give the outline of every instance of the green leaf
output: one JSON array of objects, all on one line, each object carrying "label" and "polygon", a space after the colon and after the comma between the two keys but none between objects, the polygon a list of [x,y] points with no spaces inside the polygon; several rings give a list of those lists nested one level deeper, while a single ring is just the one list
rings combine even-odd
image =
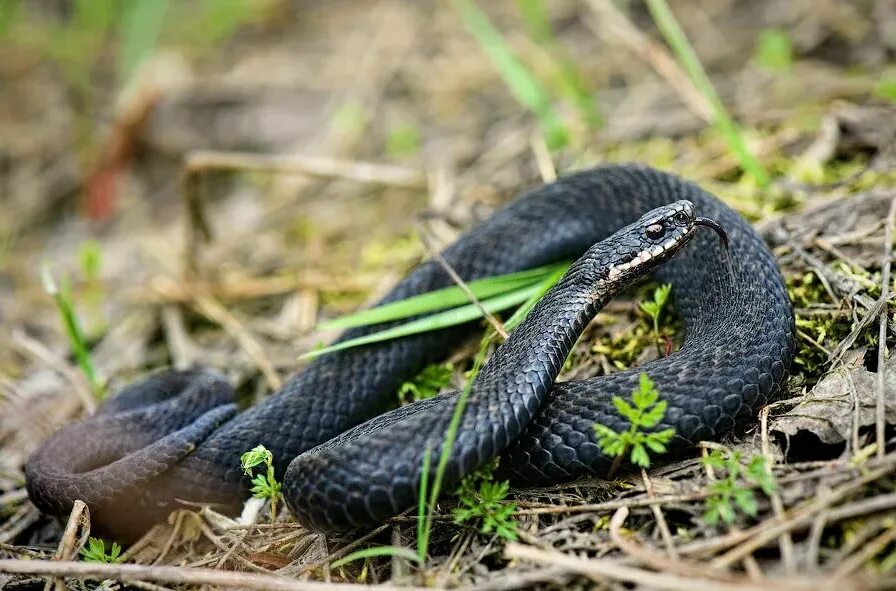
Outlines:
[{"label": "green leaf", "polygon": [[766,458],[761,455],[756,455],[751,460],[746,471],[746,477],[750,480],[759,485],[765,494],[769,495],[773,494],[776,489],[776,483],[774,477],[767,468],[766,463]]},{"label": "green leaf", "polygon": [[665,443],[650,435],[646,438],[645,444],[650,448],[650,450],[656,453],[665,453],[666,449]]},{"label": "green leaf", "polygon": [[570,265],[566,263],[559,264],[551,271],[545,274],[534,287],[534,289],[528,300],[523,303],[504,324],[505,329],[509,331],[515,330],[544,295],[564,276]]},{"label": "green leaf", "polygon": [[101,400],[105,395],[105,390],[97,376],[86,339],[79,320],[75,311],[73,301],[67,281],[63,281],[61,285],[57,285],[48,267],[45,263],[41,268],[41,279],[44,290],[54,298],[56,304],[71,347],[79,366],[91,387],[95,396]]},{"label": "green leaf", "polygon": [[630,404],[623,399],[615,395],[612,400],[612,401],[618,413],[630,422],[634,424],[638,418],[639,414]]},{"label": "green leaf", "polygon": [[338,560],[330,564],[331,568],[337,568],[345,565],[360,559],[373,558],[387,556],[398,557],[406,559],[413,562],[420,562],[418,555],[413,551],[407,548],[392,546],[376,546],[353,552]]},{"label": "green leaf", "polygon": [[[594,424],[593,427],[595,431],[596,436],[602,441],[606,440],[608,444],[610,441],[619,440],[620,434],[605,426],[601,424]],[[601,447],[604,447],[605,443],[600,443]]]},{"label": "green leaf", "polygon": [[751,490],[743,488],[740,488],[734,491],[734,500],[744,513],[752,517],[756,516],[758,512],[758,505],[755,496]]},{"label": "green leaf", "polygon": [[675,428],[667,428],[660,431],[652,433],[650,437],[664,444],[666,444],[674,438],[675,434]]},{"label": "green leaf", "polygon": [[121,556],[122,547],[116,542],[112,542],[108,555],[106,552],[104,539],[90,537],[86,548],[82,548],[79,553],[86,562],[110,563],[108,564],[118,563],[122,560]]},{"label": "green leaf", "polygon": [[428,544],[424,539],[425,533],[425,527],[426,501],[429,485],[429,475],[431,463],[431,447],[425,447],[423,456],[418,496],[417,527],[417,558],[422,564],[426,558],[424,551]]},{"label": "green leaf", "polygon": [[632,446],[631,457],[632,464],[646,468],[650,466],[650,460],[646,450],[639,442]]},{"label": "green leaf", "polygon": [[658,310],[661,310],[665,305],[668,300],[672,288],[671,284],[662,284],[655,289],[654,294],[654,300]]},{"label": "green leaf", "polygon": [[723,521],[727,524],[732,524],[735,520],[735,513],[734,509],[731,504],[726,501],[719,504],[718,509],[719,514]]},{"label": "green leaf", "polygon": [[401,384],[398,391],[399,402],[415,401],[433,397],[440,391],[450,385],[453,374],[453,365],[449,363],[429,365],[411,380]]},{"label": "green leaf", "polygon": [[420,133],[417,127],[411,124],[406,123],[397,125],[389,131],[387,139],[387,152],[390,157],[397,159],[417,153],[419,150],[421,142]]},{"label": "green leaf", "polygon": [[714,526],[718,524],[720,519],[720,514],[717,506],[713,506],[704,513],[704,521],[707,525]]},{"label": "green leaf", "polygon": [[642,412],[638,422],[640,427],[651,428],[655,426],[664,418],[667,406],[667,401],[660,401],[651,408]]},{"label": "green leaf", "polygon": [[246,475],[251,475],[252,468],[262,464],[271,464],[273,460],[272,453],[263,445],[259,445],[254,448],[242,454],[240,459],[241,463],[241,467]]},{"label": "green leaf", "polygon": [[656,303],[652,302],[640,302],[639,307],[642,311],[652,318],[658,316],[660,310]]},{"label": "green leaf", "polygon": [[710,467],[719,470],[725,469],[725,462],[722,456],[717,450],[713,450],[711,453],[701,458],[701,461],[704,466]]},{"label": "green leaf", "polygon": [[632,397],[633,404],[640,410],[646,409],[656,402],[658,398],[658,394],[653,381],[646,373],[642,372],[639,376],[639,382],[638,389],[633,392]]}]

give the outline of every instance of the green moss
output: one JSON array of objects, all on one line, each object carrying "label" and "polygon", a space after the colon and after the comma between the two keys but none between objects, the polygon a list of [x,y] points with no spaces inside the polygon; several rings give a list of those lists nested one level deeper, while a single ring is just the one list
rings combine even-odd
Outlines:
[{"label": "green moss", "polygon": [[400,404],[408,403],[433,397],[442,390],[447,388],[452,384],[453,366],[450,362],[442,364],[435,364],[428,366],[412,379],[401,384],[398,391],[398,399]]},{"label": "green moss", "polygon": [[[634,366],[647,348],[659,345],[661,350],[670,351],[675,348],[675,336],[683,334],[683,325],[679,317],[672,308],[664,308],[663,313],[659,316],[656,334],[654,330],[654,319],[639,305],[637,309],[638,321],[631,330],[619,331],[606,337],[599,338],[591,348],[592,353],[602,355],[616,368],[622,370]],[[636,290],[634,298],[640,302],[651,302],[658,287],[654,282],[644,284]],[[611,315],[601,314],[605,321],[614,319]]]},{"label": "green moss", "polygon": [[[818,278],[813,272],[790,275],[785,277],[788,294],[794,306],[797,332],[797,350],[795,361],[805,377],[811,380],[820,377],[827,367],[829,354],[853,329],[854,325],[851,314],[846,313],[846,309],[834,309],[822,308],[818,304],[830,304],[830,297]],[[869,287],[865,294],[874,299],[879,293],[879,288],[873,284],[873,276],[864,271],[858,272],[839,262],[834,265]],[[856,347],[875,347],[877,343],[877,323],[870,323],[860,334],[855,343]]]}]

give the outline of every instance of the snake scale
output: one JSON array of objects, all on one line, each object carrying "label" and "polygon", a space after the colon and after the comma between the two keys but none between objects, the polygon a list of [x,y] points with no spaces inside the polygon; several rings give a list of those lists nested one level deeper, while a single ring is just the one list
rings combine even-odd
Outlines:
[{"label": "snake scale", "polygon": [[[658,429],[675,428],[671,452],[720,435],[746,421],[779,392],[794,352],[794,317],[773,255],[746,221],[708,192],[678,177],[640,165],[608,165],[576,173],[527,192],[472,229],[443,252],[444,258],[466,281],[580,257],[483,368],[473,384],[447,468],[446,486],[500,454],[499,475],[520,486],[556,482],[587,474],[605,474],[611,463],[598,447],[592,425],[598,422],[620,432],[629,426],[613,407],[612,396],[629,396],[643,371],[653,379],[668,408]],[[426,366],[441,359],[475,330],[475,323],[321,356],[262,403],[239,413],[225,378],[211,370],[163,371],[125,389],[91,417],[62,428],[31,456],[25,470],[30,499],[43,511],[64,516],[77,498],[89,505],[95,530],[123,540],[132,539],[163,518],[182,501],[214,504],[233,512],[247,495],[246,478],[239,467],[240,454],[261,443],[274,453],[276,473],[284,476],[284,497],[298,520],[320,531],[342,530],[377,523],[415,504],[425,448],[438,455],[456,398],[450,393],[392,410],[397,387]],[[554,382],[570,349],[598,309],[628,284],[647,272],[672,285],[675,304],[686,330],[681,350],[631,370],[570,382]],[[441,265],[430,260],[417,267],[382,300],[387,303],[453,284]],[[727,252],[712,232],[698,230],[697,215],[713,219],[728,233]],[[355,338],[382,327],[349,329],[340,339]]]}]

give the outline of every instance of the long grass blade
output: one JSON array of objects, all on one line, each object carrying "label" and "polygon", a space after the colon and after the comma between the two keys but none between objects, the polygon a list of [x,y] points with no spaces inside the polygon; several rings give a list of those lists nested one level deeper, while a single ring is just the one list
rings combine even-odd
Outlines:
[{"label": "long grass blade", "polygon": [[425,529],[426,503],[428,492],[429,478],[429,474],[431,463],[431,449],[427,447],[424,451],[418,501],[417,526],[417,546],[418,558],[421,564],[425,561],[428,544],[428,539],[425,539],[426,532]]},{"label": "long grass blade", "polygon": [[392,546],[377,546],[356,551],[351,553],[340,559],[335,561],[331,564],[331,568],[336,568],[360,559],[388,556],[397,556],[414,562],[418,562],[418,555],[413,551],[407,548]]},{"label": "long grass blade", "polygon": [[546,143],[551,150],[565,147],[569,142],[568,131],[554,109],[548,94],[524,65],[518,60],[497,30],[493,26],[484,12],[471,0],[455,0],[462,18],[466,26],[492,61],[517,101],[536,114],[544,131]]},{"label": "long grass blade", "polygon": [[144,59],[151,53],[164,26],[169,0],[132,0],[122,5],[121,40],[121,48],[119,62],[119,79],[121,83],[126,82],[140,63]]},{"label": "long grass blade", "polygon": [[458,395],[439,458],[430,493],[429,506],[422,536],[423,548],[418,550],[422,555],[426,555],[434,519],[434,509],[440,493],[444,477],[466,404],[477,376],[484,362],[491,340],[497,335],[491,330],[483,339],[464,387]]},{"label": "long grass blade", "polygon": [[768,186],[770,180],[768,173],[747,147],[740,129],[728,114],[690,43],[668,6],[665,0],[645,0],[658,27],[675,53],[694,85],[712,106],[715,122],[744,171],[753,178],[760,187]]},{"label": "long grass blade", "polygon": [[[472,303],[449,310],[431,315],[365,336],[347,340],[327,347],[310,351],[300,356],[300,359],[308,359],[333,352],[421,333],[433,331],[466,323],[482,317],[481,310]],[[521,288],[509,293],[481,301],[482,307],[490,313],[501,311],[521,304],[529,299],[538,289],[537,285]]]},{"label": "long grass blade", "polygon": [[[436,311],[449,309],[469,303],[468,295],[459,287],[453,286],[422,294],[320,323],[317,328],[321,330],[343,329],[395,321]],[[472,281],[467,284],[471,291],[479,301],[533,285],[565,263],[559,263],[508,274],[494,276]]]},{"label": "long grass blade", "polygon": [[548,275],[543,278],[534,288],[532,293],[528,300],[524,302],[504,324],[506,330],[511,331],[515,329],[524,319],[541,298],[559,281],[571,265],[567,263],[558,267]]},{"label": "long grass blade", "polygon": [[69,342],[78,365],[85,376],[96,398],[101,401],[105,394],[104,389],[97,376],[86,339],[74,309],[70,292],[65,282],[62,286],[57,285],[48,267],[44,265],[41,269],[41,279],[44,289],[55,301]]},{"label": "long grass blade", "polygon": [[[446,434],[445,442],[442,447],[430,494],[429,505],[422,536],[418,532],[418,552],[425,558],[433,522],[434,508],[442,487],[444,476],[467,401],[472,390],[473,384],[484,362],[490,343],[498,335],[491,329],[483,339],[474,361],[473,367],[457,400]],[[556,284],[569,267],[568,263],[556,269],[531,290],[529,297],[508,321],[504,325],[509,331],[518,326],[544,294]],[[428,481],[428,477],[425,473],[421,475],[421,484]],[[423,463],[428,464],[428,450]],[[418,514],[422,509],[418,506]]]},{"label": "long grass blade", "polygon": [[543,48],[550,57],[557,74],[556,80],[552,80],[560,94],[580,112],[582,120],[595,130],[602,126],[602,118],[598,110],[596,101],[576,63],[563,48],[554,35],[551,26],[547,8],[546,0],[518,0],[520,12],[526,24],[530,37]]}]

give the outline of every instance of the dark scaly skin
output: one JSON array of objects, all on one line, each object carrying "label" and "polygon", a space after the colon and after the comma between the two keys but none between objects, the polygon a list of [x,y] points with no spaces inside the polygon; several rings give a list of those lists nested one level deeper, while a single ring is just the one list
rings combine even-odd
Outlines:
[{"label": "dark scaly skin", "polygon": [[[672,448],[715,437],[750,417],[779,391],[793,353],[793,315],[774,259],[753,229],[741,217],[703,190],[674,176],[639,165],[605,166],[571,175],[555,183],[530,191],[472,230],[442,254],[465,280],[531,268],[561,259],[576,258],[594,244],[653,208],[683,199],[693,202],[699,215],[716,219],[729,234],[730,249],[726,256],[711,232],[700,232],[689,247],[655,273],[660,281],[671,282],[686,334],[681,351],[636,369],[580,382],[554,384],[539,408],[528,408],[518,416],[522,434],[511,445],[500,465],[520,485],[604,472],[609,463],[596,447],[592,426],[597,421],[617,430],[627,427],[611,406],[612,395],[629,395],[640,371],[648,371],[669,406],[664,424],[678,431]],[[179,500],[218,503],[232,511],[247,494],[239,454],[261,443],[274,452],[277,473],[283,474],[294,457],[389,409],[400,383],[448,353],[473,327],[460,327],[321,357],[265,402],[236,416],[204,438],[188,432],[183,439],[196,448],[160,475],[141,485],[89,491],[94,526],[122,539],[134,537],[166,516]],[[75,458],[107,456],[96,441],[111,438],[98,435],[97,416],[55,435],[29,462],[26,473],[30,497],[41,510],[64,514],[71,498],[82,498],[83,478]],[[294,467],[285,482],[290,504],[309,523],[322,528],[368,522],[388,513],[397,498],[406,498],[407,488],[393,498],[372,492],[375,498],[337,498],[340,489],[356,488],[357,482],[317,483],[332,504],[353,508],[348,516],[318,513],[292,494],[308,486]],[[416,269],[383,300],[392,301],[452,284],[438,264],[429,261]],[[169,421],[148,407],[145,414],[130,418],[117,432],[152,433]],[[389,452],[377,457],[365,449],[365,479],[379,484],[395,460]],[[341,339],[363,335],[378,328],[349,330]],[[425,413],[437,405],[446,406],[441,398],[422,404]],[[139,472],[138,467],[123,461],[115,470]],[[459,438],[460,449],[474,434],[464,431]],[[397,474],[396,481],[413,482],[413,474]],[[419,411],[402,409],[388,420]],[[388,440],[392,433],[384,428],[377,437]],[[505,441],[486,443],[496,452]],[[320,449],[297,465],[319,455]]]},{"label": "dark scaly skin", "polygon": [[[655,209],[589,249],[543,297],[504,344],[497,349],[473,382],[446,468],[444,482],[449,487],[506,449],[519,437],[543,403],[573,345],[592,318],[610,299],[674,255],[692,238],[696,229],[694,207],[688,200]],[[456,401],[455,394],[445,394],[432,402],[416,403],[377,417],[294,459],[286,473],[284,494],[295,517],[318,530],[338,530],[375,524],[413,505],[419,494],[419,485],[426,448],[439,459]],[[664,229],[657,239],[649,239],[644,229],[658,226]],[[430,482],[437,470],[438,459],[432,462]]]}]

